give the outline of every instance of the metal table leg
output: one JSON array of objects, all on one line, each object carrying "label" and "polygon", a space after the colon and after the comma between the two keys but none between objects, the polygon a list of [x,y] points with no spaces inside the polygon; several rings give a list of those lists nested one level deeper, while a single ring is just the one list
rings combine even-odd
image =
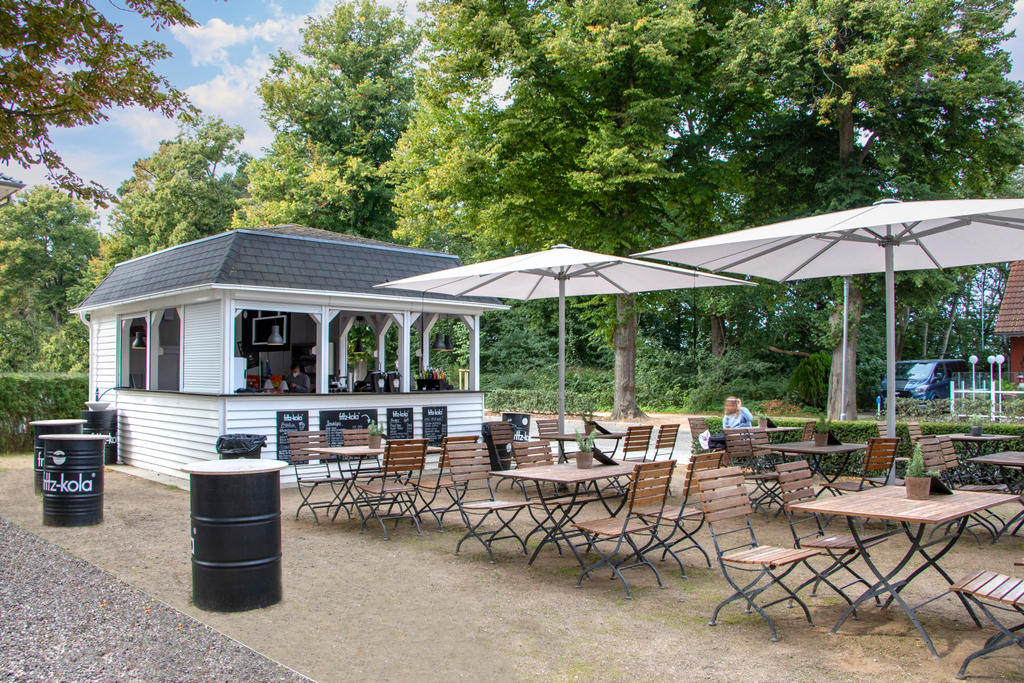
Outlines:
[{"label": "metal table leg", "polygon": [[[915,610],[945,594],[932,598],[914,606],[908,604],[901,593],[911,580],[930,567],[935,569],[951,586],[954,582],[938,564],[938,560],[948,552],[959,539],[967,524],[967,516],[959,520],[954,531],[944,539],[931,543],[922,543],[927,525],[920,523],[914,531],[905,522],[901,526],[910,543],[910,547],[894,568],[884,573],[878,568],[868,552],[861,537],[854,517],[847,517],[848,526],[866,565],[878,580],[848,607],[830,631],[833,636],[846,620],[863,603],[882,595],[888,595],[885,606],[895,602],[901,607],[918,631],[933,656],[939,657],[930,637],[917,617]],[[900,579],[895,578],[915,555],[924,558],[924,563],[912,571],[907,577]],[[980,626],[977,615],[962,596],[961,601],[974,621]],[[937,553],[927,553],[926,548],[940,543],[944,543]]]}]

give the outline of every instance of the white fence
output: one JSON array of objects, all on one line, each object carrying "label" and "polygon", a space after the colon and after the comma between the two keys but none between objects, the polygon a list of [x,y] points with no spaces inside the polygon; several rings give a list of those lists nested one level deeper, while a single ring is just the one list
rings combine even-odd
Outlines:
[{"label": "white fence", "polygon": [[999,421],[1019,417],[1019,411],[1014,410],[1012,416],[1007,414],[1004,408],[1017,401],[1019,396],[1024,396],[1024,391],[1014,390],[1006,390],[999,380],[976,374],[972,377],[970,373],[957,373],[952,383],[950,401],[950,413],[955,418],[986,418],[992,421]]}]

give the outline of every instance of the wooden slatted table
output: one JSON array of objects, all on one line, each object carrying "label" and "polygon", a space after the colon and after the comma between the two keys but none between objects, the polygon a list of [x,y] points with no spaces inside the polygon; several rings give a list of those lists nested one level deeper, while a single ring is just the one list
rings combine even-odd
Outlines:
[{"label": "wooden slatted table", "polygon": [[[624,502],[624,498],[613,509],[600,487],[590,485],[601,481],[632,476],[635,464],[599,465],[595,463],[592,468],[580,469],[573,463],[562,463],[554,465],[539,466],[520,469],[492,471],[493,476],[525,482],[534,482],[538,496],[546,515],[525,538],[543,532],[544,536],[529,559],[531,565],[544,545],[562,540],[569,546],[581,567],[586,566],[566,528],[586,503],[592,502],[592,498],[582,499],[581,492],[590,495],[593,487],[599,500],[611,516],[615,516]],[[570,487],[570,493],[555,500],[543,496],[542,484]]]},{"label": "wooden slatted table", "polygon": [[[1016,451],[1004,451],[971,458],[970,462],[982,465],[1001,467],[1005,473],[1003,481],[1011,492],[1018,495],[1024,493],[1024,452]],[[1017,527],[1010,534],[1015,535],[1024,524],[1024,508],[1012,518],[1006,522],[1000,534],[1004,532],[1016,523]]]},{"label": "wooden slatted table", "polygon": [[[559,452],[559,463],[565,463],[567,460],[565,453],[565,443],[575,443],[577,434],[559,433],[541,435],[541,439],[558,442]],[[595,435],[595,441],[606,440],[613,440],[616,442],[613,452],[617,451],[619,441],[626,437],[626,432],[612,432],[608,433],[599,433]]]},{"label": "wooden slatted table", "polygon": [[950,434],[950,439],[955,442],[963,443],[968,451],[968,456],[972,459],[982,455],[981,451],[986,444],[1020,439],[1021,437],[1013,435],[999,434],[984,434],[980,435],[962,434]]},{"label": "wooden slatted table", "polygon": [[866,449],[867,443],[847,443],[835,445],[828,445],[818,446],[812,441],[801,441],[796,442],[772,444],[771,450],[787,456],[807,456],[810,469],[830,483],[834,482],[841,474],[841,470],[830,477],[825,471],[823,462],[826,457],[845,455]]},{"label": "wooden slatted table", "polygon": [[[917,609],[949,593],[944,593],[913,606],[907,603],[901,591],[928,568],[935,569],[950,586],[955,583],[938,563],[960,537],[971,514],[993,507],[1018,500],[1020,496],[978,492],[959,491],[949,495],[934,495],[927,500],[913,500],[907,498],[903,487],[885,486],[836,497],[789,505],[790,510],[846,517],[850,531],[866,564],[878,580],[849,606],[831,630],[833,635],[860,604],[883,595],[887,595],[885,607],[896,601],[911,620],[934,656],[938,656],[931,639],[916,615]],[[876,566],[867,550],[866,543],[880,536],[864,540],[856,522],[857,518],[885,520],[899,523],[910,542],[910,548],[894,568],[884,573]],[[934,540],[925,540],[925,532],[930,525],[941,525],[953,523],[946,535]],[[955,593],[979,628],[981,623],[968,601],[960,593]],[[901,578],[896,579],[916,555],[925,561]],[[940,546],[936,552],[929,549],[936,545]]]}]

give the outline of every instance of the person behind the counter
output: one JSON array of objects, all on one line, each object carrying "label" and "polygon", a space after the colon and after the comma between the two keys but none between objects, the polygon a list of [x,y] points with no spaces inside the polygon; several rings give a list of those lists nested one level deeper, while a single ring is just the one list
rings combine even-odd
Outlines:
[{"label": "person behind the counter", "polygon": [[293,362],[290,367],[291,375],[286,378],[288,390],[295,393],[310,393],[310,381],[309,376],[302,372],[299,362]]}]

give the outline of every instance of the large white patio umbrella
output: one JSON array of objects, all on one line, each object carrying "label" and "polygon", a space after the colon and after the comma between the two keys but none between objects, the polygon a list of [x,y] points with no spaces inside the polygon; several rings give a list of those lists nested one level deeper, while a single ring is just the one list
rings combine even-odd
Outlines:
[{"label": "large white patio umbrella", "polygon": [[664,247],[638,254],[708,269],[716,273],[724,271],[753,275],[780,281],[885,271],[887,384],[887,434],[895,436],[895,314],[894,271],[953,267],[1024,259],[1024,199],[981,199],[902,202],[887,199],[870,206],[782,222]]},{"label": "large white patio umbrella", "polygon": [[566,245],[557,245],[550,249],[452,268],[385,283],[376,286],[459,296],[483,296],[528,300],[559,297],[558,419],[560,432],[564,431],[565,397],[565,296],[608,294],[626,294],[669,289],[754,284],[745,281],[723,276],[571,248]]}]

